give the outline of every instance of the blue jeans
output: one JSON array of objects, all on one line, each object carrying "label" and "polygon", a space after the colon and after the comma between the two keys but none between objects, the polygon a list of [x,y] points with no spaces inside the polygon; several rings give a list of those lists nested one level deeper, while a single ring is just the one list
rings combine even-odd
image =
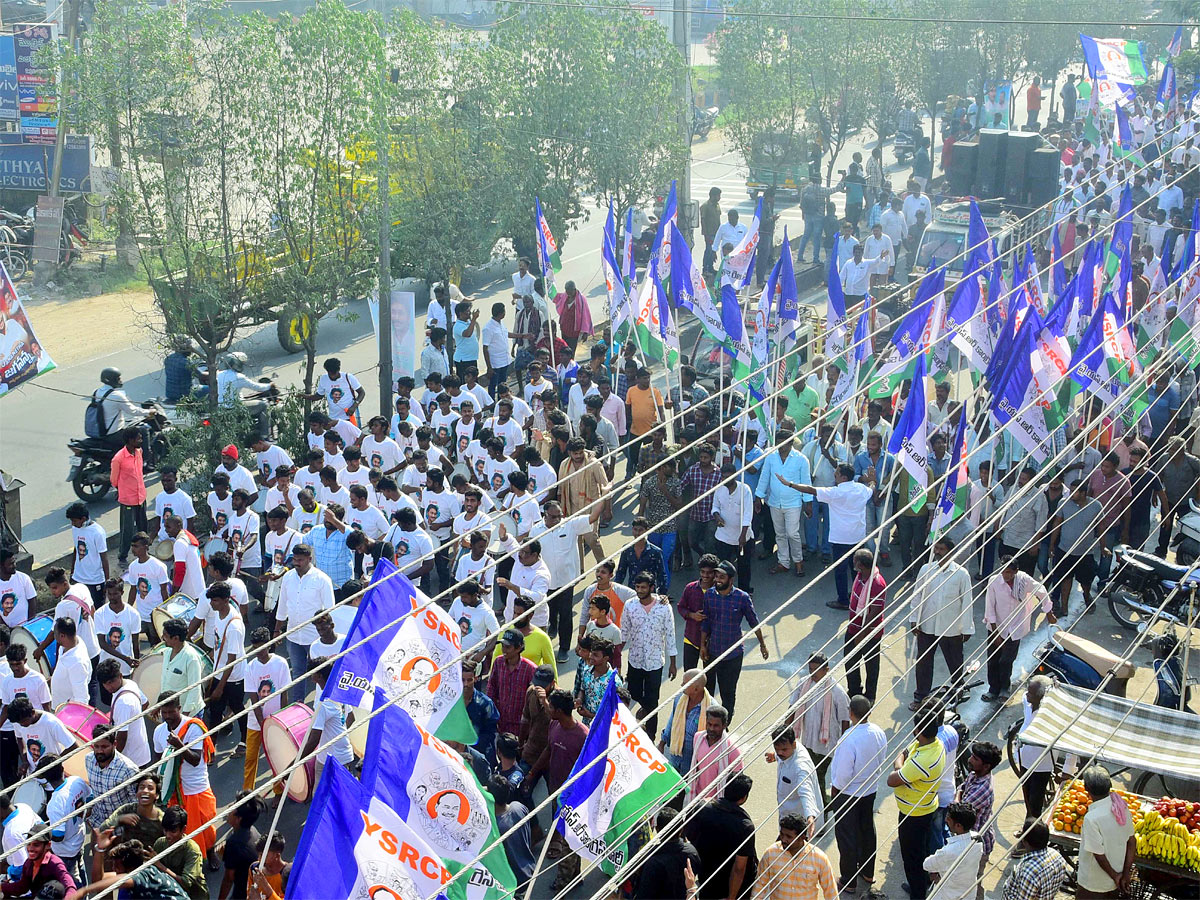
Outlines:
[{"label": "blue jeans", "polygon": [[[285,643],[292,679],[309,669],[309,645],[297,643],[290,638],[285,638]],[[291,703],[303,702],[310,687],[310,680],[306,677],[301,681],[293,684],[289,691],[289,698]]]},{"label": "blue jeans", "polygon": [[1043,577],[1048,576],[1050,569],[1051,549],[1050,545],[1051,537],[1046,537],[1039,542],[1036,568]]},{"label": "blue jeans", "polygon": [[507,366],[493,368],[490,373],[489,378],[489,393],[493,398],[497,396],[498,387],[507,380],[509,366]]},{"label": "blue jeans", "polygon": [[[883,505],[877,506],[869,500],[866,507],[867,531],[869,535],[885,521]],[[889,524],[881,530],[878,538],[879,544],[878,553],[880,557],[889,556],[890,546],[890,532],[892,526]],[[875,538],[871,538],[867,543],[868,548],[874,551],[875,547]],[[890,509],[893,504],[886,504]]]},{"label": "blue jeans", "polygon": [[809,553],[815,554],[819,551],[823,555],[829,555],[831,551],[829,540],[829,508],[827,503],[816,503],[813,516],[804,518],[806,548]]},{"label": "blue jeans", "polygon": [[[853,576],[851,551],[855,549],[854,545],[839,544],[835,543],[830,545],[834,563],[834,574],[838,603],[848,604],[850,599],[850,580]],[[840,558],[844,556],[848,556],[844,561]]]},{"label": "blue jeans", "polygon": [[671,562],[677,542],[677,532],[661,533],[651,532],[649,536],[650,543],[659,548],[663,554],[666,573],[666,584],[658,586],[660,590],[665,591],[669,589],[671,580]]},{"label": "blue jeans", "polygon": [[803,233],[796,250],[797,260],[802,261],[805,249],[811,240],[814,250],[813,263],[819,261],[824,218],[818,215],[812,219],[805,219]]},{"label": "blue jeans", "polygon": [[[929,854],[933,854],[944,846],[946,842],[946,832],[945,821],[947,806],[940,806],[932,815],[930,834]],[[947,765],[953,764],[948,758]]]}]

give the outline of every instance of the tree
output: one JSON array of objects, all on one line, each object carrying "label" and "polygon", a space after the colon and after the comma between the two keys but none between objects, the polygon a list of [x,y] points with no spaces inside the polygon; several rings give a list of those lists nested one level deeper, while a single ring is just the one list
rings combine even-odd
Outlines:
[{"label": "tree", "polygon": [[375,230],[365,216],[376,195],[373,161],[353,158],[367,137],[375,133],[373,101],[380,89],[383,49],[370,16],[350,11],[340,2],[322,2],[297,19],[280,19],[267,51],[271,62],[259,99],[259,115],[267,145],[254,176],[272,213],[272,229],[266,244],[268,263],[263,291],[266,303],[279,310],[280,343],[296,345],[306,353],[305,393],[312,393],[317,330],[320,319],[340,306],[345,296],[360,293],[374,281]]}]

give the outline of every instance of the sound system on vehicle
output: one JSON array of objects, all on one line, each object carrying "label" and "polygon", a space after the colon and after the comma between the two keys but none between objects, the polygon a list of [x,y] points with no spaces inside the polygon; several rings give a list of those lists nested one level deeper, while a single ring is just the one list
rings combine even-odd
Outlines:
[{"label": "sound system on vehicle", "polygon": [[986,128],[978,132],[978,142],[979,148],[975,183],[977,195],[984,199],[993,199],[1002,195],[1004,182],[1006,143],[1009,134],[1007,130]]},{"label": "sound system on vehicle", "polygon": [[1053,147],[1040,147],[1030,154],[1027,169],[1027,188],[1032,206],[1040,206],[1055,200],[1059,192],[1060,151]]},{"label": "sound system on vehicle", "polygon": [[1042,140],[1039,134],[1032,132],[1010,132],[1006,141],[1004,195],[1010,202],[1023,203],[1027,192],[1027,174],[1030,155],[1035,149],[1041,146]]},{"label": "sound system on vehicle", "polygon": [[960,197],[971,195],[975,177],[979,147],[978,142],[957,142],[952,146],[949,174],[949,185],[951,194]]}]

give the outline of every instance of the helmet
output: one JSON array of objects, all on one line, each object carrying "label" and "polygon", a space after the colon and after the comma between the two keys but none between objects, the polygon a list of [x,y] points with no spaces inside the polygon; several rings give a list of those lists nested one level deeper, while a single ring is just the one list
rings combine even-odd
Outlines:
[{"label": "helmet", "polygon": [[244,352],[237,351],[227,355],[226,360],[226,364],[229,369],[236,371],[242,371],[248,361],[248,357]]},{"label": "helmet", "polygon": [[120,370],[114,367],[105,367],[100,374],[100,381],[104,384],[115,388],[120,386],[122,382],[122,375]]}]

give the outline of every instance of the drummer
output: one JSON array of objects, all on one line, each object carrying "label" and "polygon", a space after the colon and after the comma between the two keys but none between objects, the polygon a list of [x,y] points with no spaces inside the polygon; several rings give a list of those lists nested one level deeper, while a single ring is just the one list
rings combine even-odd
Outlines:
[{"label": "drummer", "polygon": [[83,813],[77,811],[91,795],[91,789],[84,778],[66,774],[61,760],[55,757],[48,757],[43,761],[45,781],[50,793],[46,806],[45,815],[50,827],[51,851],[61,859],[68,872],[76,881],[80,880],[80,866],[85,836]]},{"label": "drummer", "polygon": [[242,714],[244,709],[245,649],[245,618],[232,608],[233,593],[230,582],[217,582],[209,586],[206,596],[214,615],[212,631],[215,638],[213,655],[214,671],[205,700],[207,725],[214,733],[218,730],[227,708],[235,715],[242,740],[235,751],[235,755],[245,752],[247,740],[247,717]]},{"label": "drummer", "polygon": [[158,642],[154,632],[151,613],[154,607],[166,601],[169,595],[170,574],[163,562],[150,554],[150,536],[144,532],[139,532],[132,537],[131,547],[134,559],[124,573],[123,580],[129,587],[127,603],[136,606],[141,623],[142,632],[151,646]]},{"label": "drummer", "polygon": [[149,701],[137,683],[125,677],[117,659],[106,659],[99,665],[98,676],[102,689],[112,697],[111,720],[117,750],[138,767],[146,767],[150,762],[151,756],[144,716]]},{"label": "drummer", "polygon": [[[141,622],[140,614],[135,607],[126,605],[124,597],[124,584],[121,579],[115,577],[108,579],[105,586],[107,603],[96,610],[95,623],[101,646],[100,663],[111,660],[117,663],[122,675],[129,675],[140,660],[140,644]],[[106,706],[112,702],[112,695],[106,690],[98,667],[96,676],[100,691],[101,703]]]},{"label": "drummer", "polygon": [[175,589],[192,599],[198,598],[204,590],[205,582],[199,552],[199,543],[195,536],[184,529],[182,519],[177,516],[168,516],[165,525],[168,535],[173,541],[173,561],[172,584]]},{"label": "drummer", "polygon": [[216,832],[212,823],[216,815],[216,800],[210,785],[208,765],[216,749],[201,719],[184,716],[178,698],[164,692],[158,699],[162,722],[155,730],[153,738],[154,759],[171,756],[162,764],[169,806],[181,805],[187,813],[191,829],[203,828],[193,839],[214,869],[218,864],[214,851]]},{"label": "drummer", "polygon": [[[65,617],[71,619],[75,624],[78,637],[82,643],[82,653],[90,660],[92,675],[99,660],[99,648],[94,625],[94,608],[90,591],[86,585],[78,584],[72,585],[68,582],[65,570],[59,567],[52,567],[46,572],[45,581],[53,598],[57,601],[53,613],[55,620]],[[46,648],[55,636],[53,630],[43,638],[34,654],[35,659],[44,658]],[[87,691],[93,706],[100,692],[93,676]]]},{"label": "drummer", "polygon": [[7,711],[9,720],[13,722],[18,747],[23,751],[18,769],[18,780],[24,779],[29,773],[36,770],[45,756],[56,756],[76,746],[76,739],[61,720],[51,712],[38,709],[25,697],[17,697],[8,704]]},{"label": "drummer", "polygon": [[255,496],[246,490],[239,488],[232,492],[232,514],[226,529],[229,551],[235,560],[235,573],[246,576],[245,584],[248,590],[255,598],[261,600],[264,593],[257,577],[262,573],[263,562],[260,539],[260,519],[251,507]]},{"label": "drummer", "polygon": [[179,694],[182,708],[190,714],[198,713],[202,707],[201,684],[204,668],[201,652],[188,641],[188,625],[182,619],[174,618],[164,623],[162,630],[162,641],[168,648],[164,654],[160,687],[163,693]]},{"label": "drummer", "polygon": [[[272,652],[272,638],[270,630],[265,627],[258,627],[251,632],[250,637],[252,658],[247,661],[245,671],[245,688],[250,694],[252,705],[247,721],[246,751],[243,774],[243,790],[254,791],[262,749],[262,726],[266,719],[280,711],[284,694],[284,689],[291,679],[287,660],[281,656]],[[277,797],[283,795],[283,781],[277,781],[274,786],[274,792]]]},{"label": "drummer", "polygon": [[25,699],[36,708],[51,712],[50,692],[48,683],[42,674],[29,668],[27,661],[27,647],[12,642],[4,653],[10,672],[0,679],[0,773],[3,777],[3,786],[7,788],[16,783],[21,753],[15,727],[15,719],[11,714],[9,707],[17,698]]},{"label": "drummer", "polygon": [[325,762],[331,755],[345,767],[354,763],[355,756],[347,732],[345,705],[332,700],[320,698],[332,669],[332,662],[324,662],[313,669],[312,676],[317,686],[317,700],[311,727],[301,757],[307,757],[319,747],[323,747],[316,758],[314,784],[319,782]]},{"label": "drummer", "polygon": [[[232,574],[235,567],[232,557],[227,553],[216,553],[209,559],[209,569],[213,579],[212,584],[227,584],[230,589],[235,611],[244,621],[249,621],[249,595],[246,580]],[[206,652],[215,647],[218,637],[218,615],[209,602],[207,589],[198,600],[192,620],[189,624],[189,639],[193,639],[197,631],[203,626],[203,634],[200,643]]]}]

